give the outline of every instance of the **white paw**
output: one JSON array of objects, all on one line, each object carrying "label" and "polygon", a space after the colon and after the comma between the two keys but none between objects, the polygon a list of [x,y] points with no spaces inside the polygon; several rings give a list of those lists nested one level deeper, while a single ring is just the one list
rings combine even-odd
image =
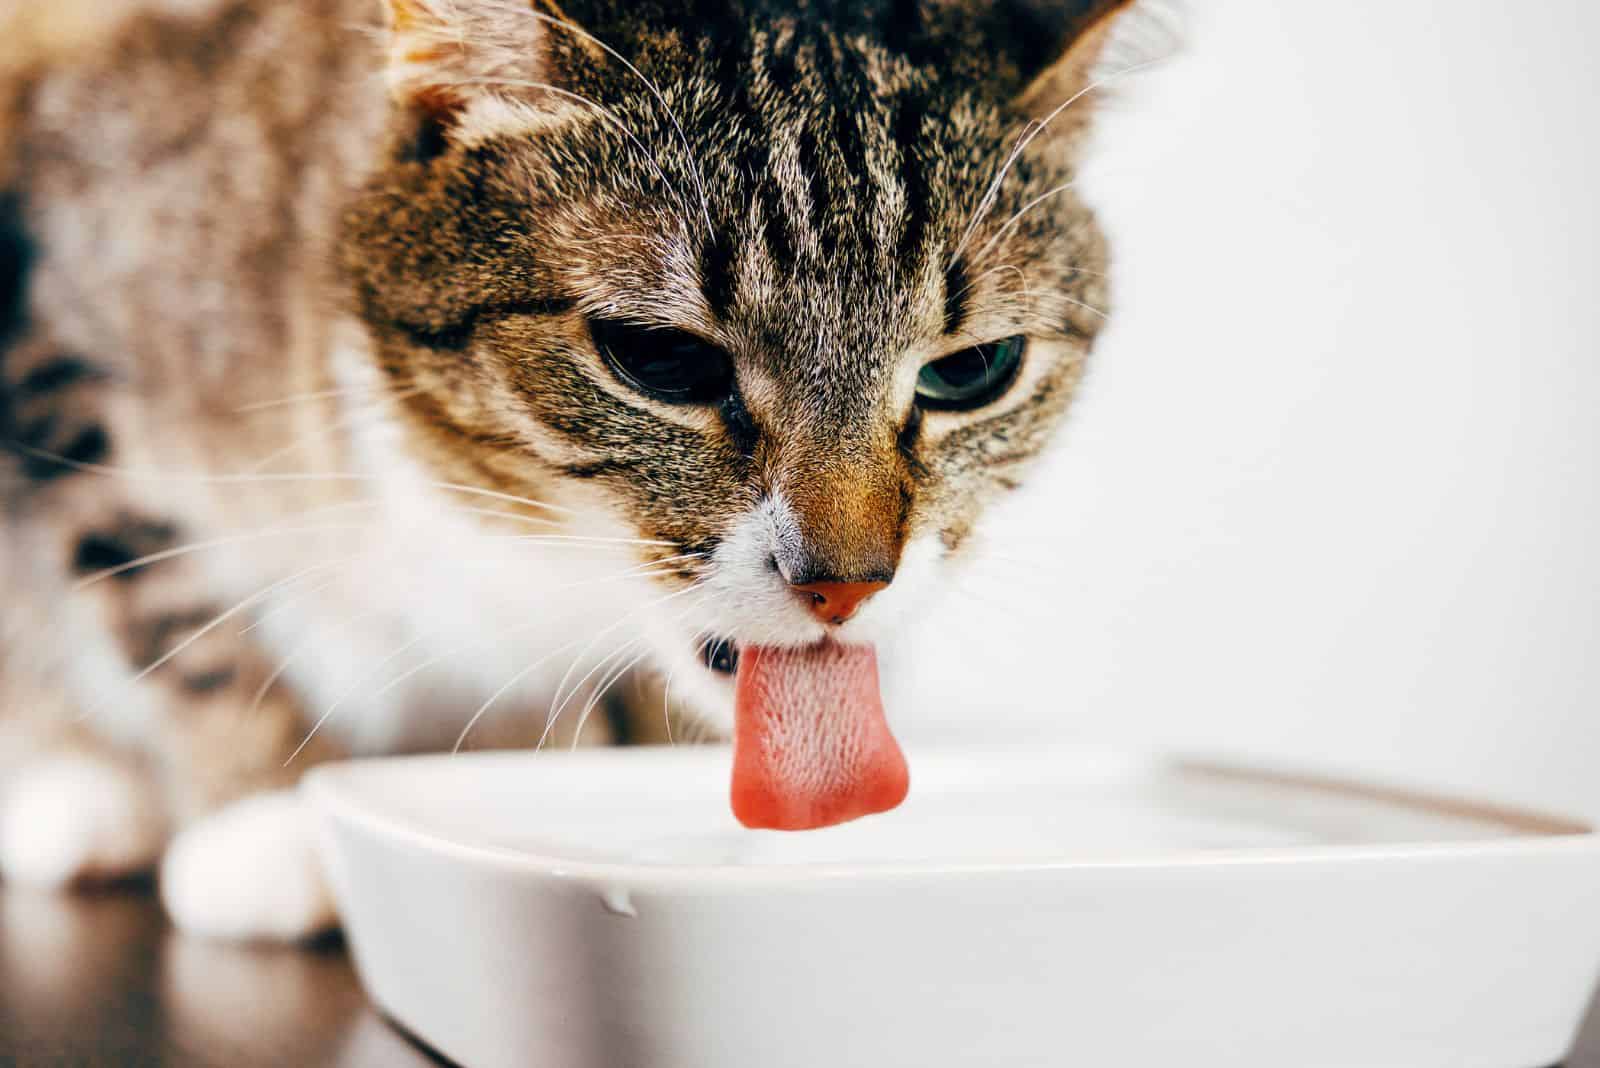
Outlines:
[{"label": "white paw", "polygon": [[58,888],[77,881],[113,879],[148,869],[159,854],[165,834],[165,816],[151,785],[135,771],[109,760],[82,753],[62,754],[24,768],[0,798],[0,874],[10,881]]},{"label": "white paw", "polygon": [[163,860],[160,876],[162,898],[177,927],[207,937],[240,940],[299,940],[336,926],[336,912],[316,855],[312,815],[293,791],[281,791],[255,796],[233,803],[178,835]]}]

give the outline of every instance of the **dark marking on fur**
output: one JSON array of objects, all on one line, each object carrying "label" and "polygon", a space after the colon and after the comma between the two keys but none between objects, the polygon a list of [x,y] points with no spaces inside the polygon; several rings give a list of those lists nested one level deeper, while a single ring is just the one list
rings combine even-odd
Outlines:
[{"label": "dark marking on fur", "polygon": [[917,447],[924,421],[924,413],[919,405],[913,404],[910,413],[897,438],[897,444],[901,454],[910,466],[914,476],[926,475],[926,469],[917,458]]},{"label": "dark marking on fur", "polygon": [[170,612],[151,618],[134,620],[127,628],[124,638],[125,649],[135,670],[144,671],[149,669],[187,637],[216,618],[217,610],[209,606],[185,611]]},{"label": "dark marking on fur", "polygon": [[736,250],[731,236],[725,231],[718,231],[706,243],[702,255],[702,288],[713,312],[719,318],[726,319],[732,310],[736,294]]},{"label": "dark marking on fur", "polygon": [[718,408],[720,416],[736,449],[747,458],[753,456],[760,437],[759,429],[736,387]]},{"label": "dark marking on fur", "polygon": [[20,201],[14,193],[0,194],[0,347],[6,346],[20,334],[25,323],[26,313],[27,281],[34,258],[34,247],[23,226]]},{"label": "dark marking on fur", "polygon": [[559,470],[569,477],[582,480],[592,479],[629,472],[633,465],[624,462],[609,460],[560,465]]},{"label": "dark marking on fur", "polygon": [[188,693],[198,696],[208,694],[227,687],[238,677],[238,668],[230,664],[184,674],[180,681],[181,688]]},{"label": "dark marking on fur", "polygon": [[107,458],[110,452],[110,438],[99,424],[80,428],[61,448],[49,448],[51,435],[59,421],[55,415],[51,415],[26,428],[21,435],[22,472],[29,480],[39,483],[47,483],[79,472],[83,466],[97,464]]},{"label": "dark marking on fur", "polygon": [[782,202],[779,189],[773,180],[764,180],[757,189],[762,204],[763,226],[763,237],[770,257],[775,265],[786,271],[792,269],[797,260],[796,241],[791,232],[792,224]]},{"label": "dark marking on fur", "polygon": [[629,706],[624,699],[615,694],[608,694],[603,699],[600,706],[610,728],[613,745],[626,746],[636,744],[637,739],[632,720],[629,714]]},{"label": "dark marking on fur", "polygon": [[830,256],[835,245],[829,233],[829,220],[833,210],[829,185],[824,174],[824,164],[815,134],[810,129],[802,130],[799,141],[799,161],[806,178],[808,193],[808,219],[810,230],[818,242],[824,257]]},{"label": "dark marking on fur", "polygon": [[[89,574],[124,567],[134,561],[172,547],[177,539],[177,527],[164,522],[129,516],[116,526],[88,532],[79,539],[74,552],[72,567],[78,574]],[[120,570],[114,577],[118,582],[133,581],[149,564]]]},{"label": "dark marking on fur", "polygon": [[947,556],[958,551],[973,528],[968,522],[941,529],[939,537]]},{"label": "dark marking on fur", "polygon": [[925,162],[922,158],[920,144],[925,113],[923,102],[916,97],[908,94],[899,101],[895,119],[894,138],[901,155],[901,178],[906,194],[906,213],[901,234],[899,257],[908,268],[914,268],[932,220],[932,192]]},{"label": "dark marking on fur", "polygon": [[[59,423],[59,416],[52,412],[33,419],[14,431],[10,437],[10,442],[25,451],[30,450],[46,451],[51,437]],[[56,460],[45,457],[29,457],[38,462],[49,465],[47,470],[60,465]]]},{"label": "dark marking on fur", "polygon": [[111,444],[109,436],[100,425],[91,425],[81,429],[61,448],[53,456],[29,455],[24,462],[24,471],[33,481],[46,482],[77,472],[81,466],[100,463],[109,456]]},{"label": "dark marking on fur", "polygon": [[401,162],[428,163],[443,155],[449,148],[449,125],[440,112],[421,107],[413,108],[409,132],[410,136],[402,138],[396,157]]},{"label": "dark marking on fur", "polygon": [[944,332],[952,335],[958,333],[966,322],[969,312],[969,299],[971,282],[963,260],[957,259],[951,263],[945,274],[944,319]]},{"label": "dark marking on fur", "polygon": [[[470,309],[463,318],[451,323],[438,326],[408,321],[389,320],[388,325],[422,347],[437,351],[462,351],[469,345],[478,329],[483,323],[497,319],[521,315],[548,317],[564,314],[573,307],[573,301],[553,298],[546,300],[535,300],[483,305]],[[377,314],[376,309],[369,308],[369,314]]]},{"label": "dark marking on fur", "polygon": [[102,370],[75,355],[61,355],[28,371],[17,384],[16,393],[21,401],[47,393],[55,392],[83,382],[99,380],[107,376]]},{"label": "dark marking on fur", "polygon": [[899,488],[899,507],[895,525],[895,545],[903,547],[909,539],[912,512],[915,504],[916,495],[914,483],[908,479],[901,481]]},{"label": "dark marking on fur", "polygon": [[781,93],[789,93],[794,87],[799,77],[796,58],[792,45],[788,48],[781,48],[776,41],[772,41],[766,64],[766,70],[774,89]]}]

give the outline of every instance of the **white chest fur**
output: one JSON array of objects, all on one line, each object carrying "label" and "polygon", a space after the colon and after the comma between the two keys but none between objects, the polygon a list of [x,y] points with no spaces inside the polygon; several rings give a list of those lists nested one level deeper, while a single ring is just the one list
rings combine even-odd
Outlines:
[{"label": "white chest fur", "polygon": [[[558,530],[541,523],[487,529],[479,512],[506,510],[494,497],[435,484],[405,452],[384,407],[369,405],[349,421],[354,463],[365,498],[338,566],[294,584],[267,609],[261,631],[305,699],[307,715],[359,753],[451,746],[477,711],[493,700],[480,722],[485,735],[502,735],[514,723],[518,737],[539,737],[561,681],[578,693],[561,714],[580,715],[589,689],[643,650],[634,618],[660,591],[637,573],[639,557],[617,524],[597,518]],[[335,354],[340,387],[371,396],[373,371],[357,348]],[[612,659],[585,678],[608,655]]]}]

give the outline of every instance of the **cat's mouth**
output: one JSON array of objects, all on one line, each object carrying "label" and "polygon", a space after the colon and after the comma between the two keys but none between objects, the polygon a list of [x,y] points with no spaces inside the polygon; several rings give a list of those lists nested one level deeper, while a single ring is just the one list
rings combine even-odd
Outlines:
[{"label": "cat's mouth", "polygon": [[731,639],[713,638],[703,646],[700,652],[701,658],[708,669],[717,674],[731,677],[735,675],[739,662],[739,645]]},{"label": "cat's mouth", "polygon": [[701,651],[702,660],[713,673],[734,677],[734,744],[731,798],[734,815],[749,828],[803,830],[830,826],[897,807],[909,791],[909,773],[903,755],[888,726],[881,697],[875,647],[863,644],[845,644],[829,639],[799,648],[741,645],[730,639],[714,639]]}]

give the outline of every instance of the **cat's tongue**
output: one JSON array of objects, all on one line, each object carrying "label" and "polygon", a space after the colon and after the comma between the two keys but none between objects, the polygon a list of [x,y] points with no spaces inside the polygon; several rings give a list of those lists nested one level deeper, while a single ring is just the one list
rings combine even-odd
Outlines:
[{"label": "cat's tongue", "polygon": [[749,828],[804,830],[829,826],[897,807],[909,792],[909,772],[901,750],[889,730],[880,694],[875,651],[872,646],[823,643],[800,649],[746,647],[741,650],[737,674],[732,805],[735,816]]}]

